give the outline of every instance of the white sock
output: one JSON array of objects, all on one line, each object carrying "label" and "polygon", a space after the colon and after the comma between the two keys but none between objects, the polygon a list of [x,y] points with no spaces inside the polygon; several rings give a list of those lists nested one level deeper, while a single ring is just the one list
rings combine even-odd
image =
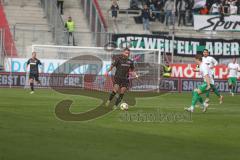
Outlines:
[{"label": "white sock", "polygon": [[189,108],[192,110],[194,110],[194,107],[192,106]]}]

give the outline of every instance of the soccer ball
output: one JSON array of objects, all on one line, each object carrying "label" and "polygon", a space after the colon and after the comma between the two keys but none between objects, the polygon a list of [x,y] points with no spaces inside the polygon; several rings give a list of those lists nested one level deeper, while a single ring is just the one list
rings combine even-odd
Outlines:
[{"label": "soccer ball", "polygon": [[126,110],[124,111],[128,110],[128,104],[126,103],[122,103],[120,106],[121,111],[122,110]]}]

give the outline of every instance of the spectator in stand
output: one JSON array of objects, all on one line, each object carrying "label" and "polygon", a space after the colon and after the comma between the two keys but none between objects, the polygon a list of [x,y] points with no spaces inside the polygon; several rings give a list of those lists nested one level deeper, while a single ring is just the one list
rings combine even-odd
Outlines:
[{"label": "spectator in stand", "polygon": [[118,4],[116,0],[113,0],[112,3],[111,8],[110,6],[110,11],[111,9],[113,19],[116,20],[117,16],[118,16],[118,12],[119,8]]},{"label": "spectator in stand", "polygon": [[167,0],[164,7],[165,15],[166,26],[168,26],[169,23],[168,22],[170,17],[170,23],[172,26],[173,22],[173,15],[174,7],[175,3],[174,5],[174,0]]},{"label": "spectator in stand", "polygon": [[223,22],[224,22],[224,0],[222,0],[222,2],[220,4],[220,21]]},{"label": "spectator in stand", "polygon": [[219,2],[216,2],[211,6],[210,13],[215,15],[220,13],[220,7],[221,7]]},{"label": "spectator in stand", "polygon": [[63,15],[63,6],[64,0],[57,0],[57,5],[61,15]]},{"label": "spectator in stand", "polygon": [[186,23],[185,18],[186,14],[186,10],[187,4],[185,0],[180,0],[177,4],[178,18],[178,26],[182,25],[181,24],[181,21],[183,21],[183,24],[185,27]]},{"label": "spectator in stand", "polygon": [[238,13],[238,7],[235,5],[230,5],[230,14],[232,14],[233,15]]},{"label": "spectator in stand", "polygon": [[202,15],[207,15],[209,12],[208,8],[206,7],[208,6],[205,6],[201,9],[200,9],[199,13]]},{"label": "spectator in stand", "polygon": [[139,8],[139,4],[138,0],[131,0],[130,3],[130,9],[134,10],[138,10]]},{"label": "spectator in stand", "polygon": [[70,37],[72,37],[72,42],[75,47],[74,33],[75,29],[75,23],[72,19],[70,15],[68,18],[68,20],[65,24],[65,28],[67,29],[68,33],[68,45],[70,45]]},{"label": "spectator in stand", "polygon": [[160,10],[158,10],[158,0],[149,0],[149,7],[151,13],[152,13],[151,17],[153,21],[154,20],[155,22],[156,17],[159,18],[160,16]]},{"label": "spectator in stand", "polygon": [[186,12],[186,16],[187,22],[192,24],[193,26],[193,12],[194,0],[188,0],[186,1],[187,3]]},{"label": "spectator in stand", "polygon": [[236,5],[237,1],[238,0],[228,0],[229,8],[229,13],[232,14],[237,14],[238,9]]},{"label": "spectator in stand", "polygon": [[156,1],[157,0],[149,0],[149,9],[152,11],[156,11],[155,5]]},{"label": "spectator in stand", "polygon": [[239,0],[236,2],[236,6],[238,7],[238,14],[240,14],[240,0]]},{"label": "spectator in stand", "polygon": [[142,10],[142,15],[143,27],[144,31],[150,30],[149,29],[149,23],[151,15],[150,11],[147,5],[145,4]]},{"label": "spectator in stand", "polygon": [[150,0],[144,0],[143,3],[143,8],[145,4],[149,7],[150,5]]},{"label": "spectator in stand", "polygon": [[164,23],[164,16],[165,18],[164,11],[164,0],[158,0],[156,1],[156,5],[155,8],[156,6],[156,11],[158,11],[156,14],[156,18],[162,23]]},{"label": "spectator in stand", "polygon": [[229,14],[230,12],[230,6],[227,0],[223,0],[221,10],[223,15]]}]

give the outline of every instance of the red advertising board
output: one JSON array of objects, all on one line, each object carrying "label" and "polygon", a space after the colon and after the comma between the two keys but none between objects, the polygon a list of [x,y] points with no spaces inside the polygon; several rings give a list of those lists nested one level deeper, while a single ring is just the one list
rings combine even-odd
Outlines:
[{"label": "red advertising board", "polygon": [[[201,76],[198,72],[194,72],[190,69],[192,68],[196,68],[196,65],[194,64],[175,64],[171,65],[172,67],[172,77],[175,78],[201,78]],[[227,79],[227,66],[223,65],[219,65],[214,68],[215,72],[214,73],[214,78],[217,79]],[[238,78],[239,80],[239,77]]]}]

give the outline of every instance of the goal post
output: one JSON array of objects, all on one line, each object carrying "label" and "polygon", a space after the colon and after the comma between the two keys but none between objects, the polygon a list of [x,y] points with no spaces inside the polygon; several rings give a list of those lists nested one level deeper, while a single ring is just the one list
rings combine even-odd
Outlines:
[{"label": "goal post", "polygon": [[[83,77],[83,80],[79,80],[78,82],[82,81],[81,82],[81,86],[88,87],[94,89],[109,90],[112,85],[109,79],[105,79],[104,74],[111,64],[114,57],[120,54],[122,50],[118,48],[110,51],[105,49],[104,47],[89,47],[67,46],[45,45],[32,45],[32,51],[35,51],[37,53],[37,57],[43,62],[43,66],[40,67],[40,72],[47,74],[56,74],[54,75],[67,74],[70,78],[77,75]],[[157,90],[159,86],[160,75],[161,73],[161,69],[160,65],[162,60],[160,51],[156,49],[131,49],[130,58],[135,62],[135,68],[141,78],[138,80],[133,79],[131,85],[131,90],[136,91]],[[90,75],[96,76],[93,81],[89,81],[88,79]],[[30,52],[28,57],[31,57]]]}]

